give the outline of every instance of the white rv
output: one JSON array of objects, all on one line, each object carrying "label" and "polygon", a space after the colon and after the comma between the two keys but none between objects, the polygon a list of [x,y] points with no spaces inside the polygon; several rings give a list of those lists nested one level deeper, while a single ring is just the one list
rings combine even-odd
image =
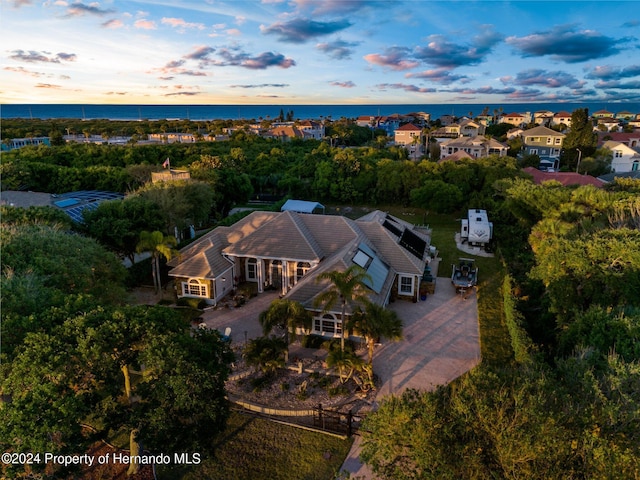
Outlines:
[{"label": "white rv", "polygon": [[488,221],[488,217],[485,210],[475,209],[469,209],[467,218],[462,220],[460,237],[462,242],[466,242],[470,245],[483,247],[487,245],[492,238],[493,232],[493,224]]}]

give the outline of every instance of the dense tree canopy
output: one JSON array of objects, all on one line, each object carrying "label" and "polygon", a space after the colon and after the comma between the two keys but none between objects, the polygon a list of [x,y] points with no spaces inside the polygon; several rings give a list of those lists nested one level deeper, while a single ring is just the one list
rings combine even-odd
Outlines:
[{"label": "dense tree canopy", "polygon": [[[140,441],[151,451],[167,453],[204,449],[223,427],[227,416],[227,405],[224,395],[224,383],[229,373],[233,354],[218,332],[213,330],[199,330],[193,333],[177,313],[165,307],[145,307],[96,308],[81,314],[66,312],[67,319],[48,333],[33,333],[28,335],[11,364],[4,367],[3,393],[12,399],[1,408],[0,437],[4,451],[81,452],[89,440],[80,434],[80,423],[92,425],[105,435],[110,432],[138,430]],[[128,377],[135,376],[135,382]]]}]

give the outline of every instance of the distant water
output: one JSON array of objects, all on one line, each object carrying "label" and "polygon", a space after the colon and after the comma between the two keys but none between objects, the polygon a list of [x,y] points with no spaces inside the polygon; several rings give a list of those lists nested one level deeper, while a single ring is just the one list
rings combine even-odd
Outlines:
[{"label": "distant water", "polygon": [[486,106],[489,115],[502,108],[503,113],[517,112],[521,113],[545,110],[556,112],[564,111],[571,112],[578,108],[588,108],[590,113],[603,109],[616,113],[624,110],[640,114],[640,103],[620,103],[610,104],[601,103],[536,103],[514,104],[410,104],[312,105],[121,105],[99,104],[0,104],[0,118],[65,119],[154,120],[171,119],[212,120],[220,119],[243,120],[277,118],[282,110],[285,115],[291,110],[296,119],[350,118],[366,115],[379,115],[404,114],[412,112],[425,112],[431,114],[432,120],[448,113],[458,116],[469,115],[469,111],[476,115],[480,114]]}]

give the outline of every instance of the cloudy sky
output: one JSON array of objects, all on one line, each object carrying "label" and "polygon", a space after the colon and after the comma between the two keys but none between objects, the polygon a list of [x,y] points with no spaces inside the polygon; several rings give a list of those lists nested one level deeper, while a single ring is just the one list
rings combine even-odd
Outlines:
[{"label": "cloudy sky", "polygon": [[502,1],[286,0],[192,0],[128,1],[0,0],[0,103],[287,104],[386,103],[484,103],[578,101],[640,101],[640,9],[637,1]]}]

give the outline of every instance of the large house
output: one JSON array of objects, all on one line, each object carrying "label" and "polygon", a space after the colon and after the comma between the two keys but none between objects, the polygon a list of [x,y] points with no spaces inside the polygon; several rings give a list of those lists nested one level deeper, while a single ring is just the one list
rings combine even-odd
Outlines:
[{"label": "large house", "polygon": [[607,140],[602,146],[612,151],[611,171],[619,173],[636,171],[640,170],[640,149],[630,147],[624,143],[612,140]]},{"label": "large house", "polygon": [[369,300],[383,306],[396,298],[418,301],[420,284],[429,258],[430,231],[419,228],[381,211],[374,211],[356,221],[340,216],[295,213],[291,211],[275,212],[260,212],[256,211],[230,227],[218,227],[180,251],[180,255],[169,262],[171,269],[169,275],[174,278],[178,296],[203,299],[210,304],[215,304],[243,283],[255,283],[258,295],[268,289],[278,291],[282,297],[299,302],[316,316],[312,333],[331,336],[340,334],[342,322],[340,304],[332,311],[324,312],[314,303],[319,294],[331,286],[328,281],[317,281],[321,272],[343,271],[355,264],[363,268],[369,275],[367,282]]},{"label": "large house", "polygon": [[530,155],[538,155],[542,164],[549,164],[552,168],[557,169],[563,142],[566,135],[543,126],[538,126],[531,129],[526,130],[522,132],[523,144],[523,153]]},{"label": "large house", "polygon": [[394,139],[396,145],[405,147],[409,151],[410,157],[414,158],[423,155],[424,151],[424,147],[422,143],[422,130],[418,127],[410,123],[408,123],[395,130]]},{"label": "large house", "polygon": [[463,151],[473,158],[477,158],[486,157],[490,155],[507,156],[508,147],[492,138],[487,138],[483,136],[474,136],[472,137],[460,137],[444,141],[440,144],[441,160],[454,154],[459,151]]}]

